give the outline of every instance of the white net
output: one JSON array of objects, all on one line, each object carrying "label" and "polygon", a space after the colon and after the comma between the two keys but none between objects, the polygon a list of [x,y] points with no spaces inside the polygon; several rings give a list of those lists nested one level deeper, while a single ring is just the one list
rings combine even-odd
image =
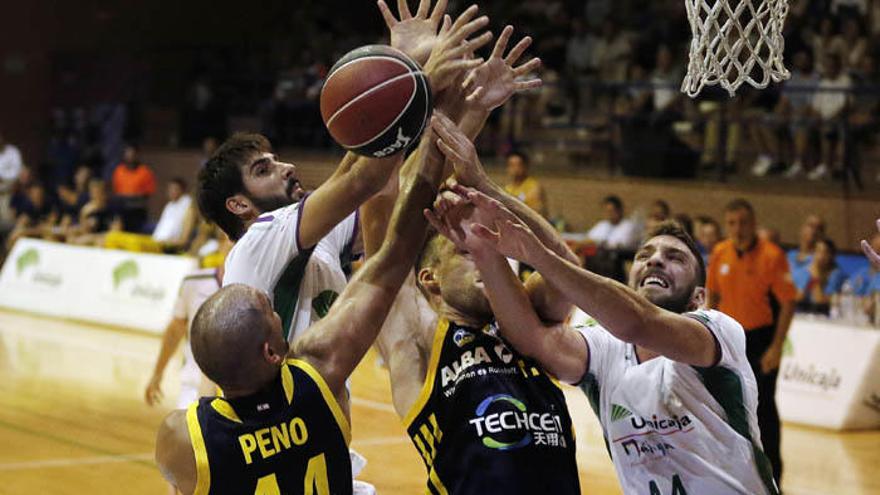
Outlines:
[{"label": "white net", "polygon": [[771,81],[778,82],[787,79],[790,75],[783,63],[783,25],[788,12],[788,0],[685,0],[693,37],[690,49],[688,71],[682,85],[682,91],[694,98],[707,85],[719,85],[733,96],[738,87],[745,81],[757,88],[765,88]]}]

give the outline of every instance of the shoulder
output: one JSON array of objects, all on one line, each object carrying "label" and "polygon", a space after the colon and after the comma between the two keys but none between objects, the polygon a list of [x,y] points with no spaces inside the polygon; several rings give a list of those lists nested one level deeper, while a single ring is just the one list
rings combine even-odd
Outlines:
[{"label": "shoulder", "polygon": [[721,347],[722,351],[721,362],[738,360],[745,351],[745,332],[742,326],[738,321],[726,314],[717,310],[705,309],[695,311],[683,314],[698,321],[706,327],[714,336]]},{"label": "shoulder", "polygon": [[715,265],[723,260],[729,253],[733,252],[733,243],[730,239],[721,241],[714,246],[711,253],[711,265]]},{"label": "shoulder", "polygon": [[173,484],[182,488],[195,477],[195,457],[187,423],[187,410],[174,410],[166,416],[159,429],[156,441],[156,462],[164,477]]}]

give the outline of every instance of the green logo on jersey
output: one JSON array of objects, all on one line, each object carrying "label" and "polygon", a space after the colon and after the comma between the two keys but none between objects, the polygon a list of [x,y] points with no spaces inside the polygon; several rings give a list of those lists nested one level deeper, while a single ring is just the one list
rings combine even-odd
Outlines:
[{"label": "green logo on jersey", "polygon": [[134,260],[126,260],[117,265],[113,270],[112,274],[113,278],[114,290],[117,290],[122,283],[127,280],[139,276],[139,268],[137,264]]},{"label": "green logo on jersey", "polygon": [[622,419],[632,416],[632,412],[626,408],[617,404],[612,404],[611,414],[611,418],[612,422],[615,422]]},{"label": "green logo on jersey", "polygon": [[38,251],[33,248],[24,251],[16,260],[16,273],[19,277],[25,269],[32,266],[36,266],[39,262],[40,257]]},{"label": "green logo on jersey", "polygon": [[313,299],[312,304],[312,309],[320,318],[324,318],[329,312],[332,305],[338,297],[338,293],[331,290],[325,290]]}]

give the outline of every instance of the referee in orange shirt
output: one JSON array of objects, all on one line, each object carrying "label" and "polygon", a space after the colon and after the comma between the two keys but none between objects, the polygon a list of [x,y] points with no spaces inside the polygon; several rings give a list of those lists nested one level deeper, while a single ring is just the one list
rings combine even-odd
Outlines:
[{"label": "referee in orange shirt", "polygon": [[[736,199],[725,207],[726,240],[719,243],[713,250],[707,276],[709,306],[737,319],[746,331],[747,355],[756,378],[759,393],[758,418],[764,450],[772,464],[777,484],[781,486],[782,463],[780,453],[780,422],[775,400],[775,391],[783,345],[793,317],[796,293],[785,254],[776,244],[758,239],[756,232],[756,219],[753,207],[745,199]],[[775,322],[770,303],[771,293],[779,303],[779,312]]]}]

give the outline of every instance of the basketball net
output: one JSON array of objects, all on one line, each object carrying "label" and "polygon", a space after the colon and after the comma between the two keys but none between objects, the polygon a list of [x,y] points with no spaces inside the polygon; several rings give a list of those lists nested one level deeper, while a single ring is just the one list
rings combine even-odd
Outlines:
[{"label": "basketball net", "polygon": [[789,9],[788,0],[685,0],[693,37],[690,48],[688,71],[682,85],[682,91],[693,98],[707,85],[719,85],[728,91],[732,98],[743,81],[757,88],[764,89],[771,81],[778,82],[789,78],[790,74],[783,64],[783,52],[784,48],[783,25]]}]

